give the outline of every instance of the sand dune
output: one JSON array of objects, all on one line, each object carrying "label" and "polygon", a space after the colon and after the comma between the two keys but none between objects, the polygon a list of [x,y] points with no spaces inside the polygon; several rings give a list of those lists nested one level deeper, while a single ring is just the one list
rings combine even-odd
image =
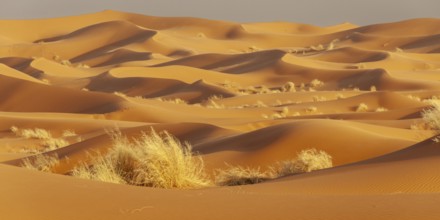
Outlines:
[{"label": "sand dune", "polygon": [[[440,198],[440,181],[438,170],[440,148],[433,138],[438,132],[424,121],[423,112],[440,99],[440,19],[416,19],[361,27],[348,23],[327,27],[285,22],[243,24],[194,18],[166,18],[112,11],[104,11],[99,13],[60,18],[28,20],[0,20],[0,172],[2,176],[0,183],[0,219],[208,219],[300,219],[440,219],[437,205]],[[130,138],[135,138],[152,129],[169,132],[180,140],[190,143],[203,160],[210,178],[214,178],[216,170],[238,165],[265,170],[282,161],[293,159],[300,151],[312,148],[325,151],[332,156],[334,167],[312,172],[283,176],[258,184],[235,187],[219,186],[193,190],[173,190],[113,184],[70,177],[73,168],[83,163],[91,164],[93,155],[106,154],[113,145],[108,133],[116,128]],[[54,169],[55,175],[21,168],[24,159],[35,159],[40,154],[60,157],[60,162]],[[44,140],[19,134],[16,129],[37,129],[49,131],[53,139],[63,141],[61,146],[48,149]]]}]

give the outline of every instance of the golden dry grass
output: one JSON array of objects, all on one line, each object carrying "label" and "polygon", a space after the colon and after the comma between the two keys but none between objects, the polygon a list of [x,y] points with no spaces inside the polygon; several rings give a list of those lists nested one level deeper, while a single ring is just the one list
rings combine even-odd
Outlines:
[{"label": "golden dry grass", "polygon": [[23,159],[21,166],[31,170],[47,172],[53,172],[53,168],[60,163],[59,162],[58,156],[52,156],[40,154],[39,154],[31,158],[27,158]]},{"label": "golden dry grass", "polygon": [[[43,151],[53,150],[69,145],[69,142],[62,138],[54,138],[51,133],[50,131],[43,129],[39,128],[29,129],[20,129],[15,126],[10,127],[10,131],[14,133],[16,136],[21,137],[28,139],[36,139],[41,140],[41,144],[44,148]],[[73,135],[74,133],[73,131],[69,131],[67,130],[63,132],[63,137],[67,137],[64,135]]]},{"label": "golden dry grass", "polygon": [[254,168],[238,166],[234,166],[228,165],[228,168],[224,170],[217,170],[216,174],[215,179],[216,184],[222,186],[230,186],[241,185],[254,184],[259,183],[272,178],[272,174],[269,172],[263,172],[258,168]]},{"label": "golden dry grass", "polygon": [[423,111],[422,113],[422,117],[424,121],[431,129],[440,130],[440,102],[438,101],[431,101],[431,103],[432,107]]},{"label": "golden dry grass", "polygon": [[159,134],[152,130],[149,135],[143,133],[140,138],[130,141],[119,133],[113,133],[113,147],[107,155],[95,158],[91,166],[84,164],[77,167],[73,170],[73,176],[89,179],[124,184],[162,188],[197,188],[209,186],[210,182],[207,177],[204,171],[204,163],[200,156],[193,155],[189,144],[183,144],[167,132]]},{"label": "golden dry grass", "polygon": [[284,161],[279,164],[278,168],[275,168],[275,173],[279,176],[283,176],[287,175],[313,171],[332,167],[333,165],[332,161],[332,157],[324,151],[319,151],[315,149],[307,149],[300,152],[295,159],[291,160]]},{"label": "golden dry grass", "polygon": [[283,176],[308,172],[332,167],[333,165],[331,156],[324,151],[319,151],[315,149],[307,149],[300,152],[295,159],[279,162],[277,165],[269,167],[268,171],[261,171],[260,168],[254,168],[238,166],[232,166],[228,165],[228,168],[224,170],[217,170],[215,180],[216,184],[222,186],[230,186],[252,184],[260,183],[261,182]]}]

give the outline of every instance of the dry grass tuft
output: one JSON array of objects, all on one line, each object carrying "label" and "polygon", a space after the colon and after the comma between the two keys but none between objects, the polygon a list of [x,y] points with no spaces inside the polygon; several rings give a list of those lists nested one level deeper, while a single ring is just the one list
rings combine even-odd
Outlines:
[{"label": "dry grass tuft", "polygon": [[40,139],[45,140],[43,139],[48,139],[52,138],[52,134],[48,131],[43,129],[38,128],[32,129],[19,129],[15,126],[13,126],[10,128],[11,132],[12,132],[17,136],[29,139]]},{"label": "dry grass tuft", "polygon": [[431,129],[440,130],[440,102],[436,101],[437,102],[433,101],[431,103],[432,107],[422,112],[422,116],[423,120]]},{"label": "dry grass tuft", "polygon": [[78,177],[109,182],[142,186],[162,188],[197,188],[209,186],[210,182],[204,172],[204,166],[203,161],[200,156],[196,156],[192,154],[190,145],[181,143],[167,132],[158,135],[153,129],[150,135],[143,134],[139,139],[135,139],[131,142],[119,133],[112,134],[113,147],[107,155],[97,157],[93,162],[92,166],[88,166],[84,164],[74,169],[73,175]]},{"label": "dry grass tuft", "polygon": [[358,107],[356,108],[356,112],[367,112],[369,108],[368,107],[365,103],[360,103]]},{"label": "dry grass tuft", "polygon": [[286,92],[294,92],[296,91],[295,84],[292,82],[288,82],[282,87],[281,91]]},{"label": "dry grass tuft", "polygon": [[238,166],[231,166],[229,164],[227,170],[217,170],[215,181],[217,185],[224,186],[230,186],[243,185],[254,184],[259,183],[272,178],[272,174],[269,172],[263,172],[258,168],[254,168]]},{"label": "dry grass tuft", "polygon": [[311,114],[312,113],[316,113],[318,109],[318,108],[314,106],[310,106],[306,108],[305,111],[307,113]]},{"label": "dry grass tuft", "polygon": [[160,97],[158,98],[156,98],[156,100],[168,103],[179,104],[188,104],[187,101],[183,100],[179,98],[169,99],[164,99]]},{"label": "dry grass tuft", "polygon": [[324,82],[321,81],[317,79],[315,79],[310,82],[310,87],[314,88],[319,87],[324,85]]},{"label": "dry grass tuft", "polygon": [[377,112],[387,112],[388,110],[388,109],[383,107],[379,107],[374,111]]},{"label": "dry grass tuft", "polygon": [[13,125],[10,129],[16,136],[21,137],[28,139],[37,139],[42,140],[42,143],[41,143],[44,148],[43,152],[49,150],[53,150],[69,145],[69,142],[62,138],[54,138],[50,132],[44,129],[39,128],[31,129],[20,129]]},{"label": "dry grass tuft", "polygon": [[287,175],[313,171],[333,167],[332,161],[332,157],[324,151],[319,151],[315,149],[308,149],[302,151],[298,154],[297,158],[293,160],[284,161],[280,163],[278,169],[274,172],[279,176],[283,176]]},{"label": "dry grass tuft", "polygon": [[58,156],[51,156],[40,154],[35,156],[32,159],[28,158],[23,159],[22,164],[21,166],[31,170],[49,172],[53,172],[53,168],[57,165],[59,164],[59,160]]},{"label": "dry grass tuft", "polygon": [[76,136],[78,135],[74,132],[76,131],[70,130],[64,130],[62,134],[63,137],[69,137]]}]

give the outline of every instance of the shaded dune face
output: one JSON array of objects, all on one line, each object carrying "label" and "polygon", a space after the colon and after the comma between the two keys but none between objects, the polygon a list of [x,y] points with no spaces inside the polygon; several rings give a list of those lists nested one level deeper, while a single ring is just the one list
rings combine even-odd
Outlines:
[{"label": "shaded dune face", "polygon": [[[67,199],[84,211],[67,216],[68,204],[60,203],[52,213],[45,208],[55,201],[44,197],[32,211],[45,220],[61,216],[73,219],[100,218],[117,219],[118,214],[103,211],[118,208],[94,195],[86,202],[81,196],[95,193],[111,200],[117,198],[110,191],[118,192],[118,199],[124,203],[122,210],[144,206],[150,197],[156,199],[153,206],[161,210],[169,208],[187,218],[210,219],[210,211],[220,210],[219,220],[234,207],[240,217],[291,219],[292,215],[304,219],[366,219],[356,213],[374,212],[367,207],[376,207],[377,219],[387,219],[391,212],[393,219],[428,218],[439,219],[434,201],[439,201],[440,174],[435,170],[440,160],[440,147],[430,139],[437,133],[422,120],[423,112],[440,99],[440,19],[419,19],[360,27],[350,24],[323,27],[285,22],[242,24],[193,18],[165,18],[111,11],[72,17],[23,21],[0,21],[0,173],[4,173],[6,179],[0,181],[0,193],[12,199],[0,200],[0,206],[19,210],[22,199],[14,190],[24,190],[35,198],[44,195],[57,185],[54,195]],[[85,162],[90,164],[90,152],[106,154],[112,146],[108,132],[116,128],[131,139],[151,130],[165,131],[192,145],[192,150],[203,158],[208,175],[213,176],[216,169],[224,169],[228,165],[267,169],[273,164],[294,158],[301,151],[312,148],[325,151],[332,156],[335,167],[315,172],[288,176],[259,184],[231,190],[222,187],[189,191],[172,191],[115,185],[29,171],[8,165],[20,166],[23,158],[35,158],[37,154],[58,155],[61,159],[54,172],[68,175],[74,167]],[[38,138],[25,138],[14,133],[11,127],[22,129],[42,128],[66,142],[62,145],[48,151]],[[0,216],[14,216],[10,219],[25,219],[31,217],[26,212],[0,211]],[[265,207],[248,216],[248,206],[241,204],[251,200],[263,202],[251,207]],[[174,219],[171,214],[155,210],[149,213],[157,219]],[[350,206],[356,203],[354,211],[347,211],[346,216],[338,215],[338,206]],[[142,219],[145,209],[130,214],[126,219]],[[311,197],[318,202],[313,210],[322,210],[320,216],[311,212]],[[183,204],[191,204],[206,211],[178,208]],[[401,207],[409,208],[409,216],[398,212]],[[402,207],[389,205],[402,200]],[[243,192],[239,200],[230,199]],[[411,205],[413,198],[420,202]],[[20,184],[19,179],[30,180]],[[337,203],[326,202],[336,198]]]}]

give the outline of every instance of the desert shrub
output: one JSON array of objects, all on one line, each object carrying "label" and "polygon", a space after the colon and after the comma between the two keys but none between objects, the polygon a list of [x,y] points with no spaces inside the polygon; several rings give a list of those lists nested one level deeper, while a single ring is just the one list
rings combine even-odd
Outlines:
[{"label": "desert shrub", "polygon": [[283,176],[287,175],[313,171],[332,167],[332,157],[324,151],[319,151],[315,149],[308,149],[300,152],[295,159],[291,160],[284,161],[279,164],[277,169],[276,167],[275,173],[277,173],[277,176]]},{"label": "desert shrub", "polygon": [[230,186],[241,185],[254,184],[262,182],[271,178],[272,176],[270,172],[263,172],[258,168],[254,168],[238,166],[234,166],[228,165],[228,168],[224,170],[217,170],[215,180],[216,184],[222,186]]},{"label": "desert shrub", "polygon": [[387,112],[388,110],[388,109],[383,107],[379,107],[374,111],[377,112]]},{"label": "desert shrub", "polygon": [[436,101],[432,101],[431,104],[433,106],[427,109],[422,112],[422,116],[423,120],[431,129],[440,130],[440,102]]},{"label": "desert shrub", "polygon": [[74,132],[76,131],[71,130],[64,130],[62,134],[63,137],[70,137],[78,135]]},{"label": "desert shrub", "polygon": [[357,105],[356,112],[367,112],[368,110],[368,106],[364,103],[360,103],[358,107]]},{"label": "desert shrub", "polygon": [[59,162],[58,156],[52,156],[41,154],[39,154],[35,156],[30,158],[26,158],[22,160],[22,162],[21,166],[31,170],[41,171],[48,172],[53,172],[53,168],[60,163]]},{"label": "desert shrub", "polygon": [[325,85],[323,84],[325,83],[317,79],[315,79],[310,82],[310,86],[314,88],[317,87]]},{"label": "desert shrub", "polygon": [[90,166],[85,163],[79,165],[74,168],[71,175],[80,178],[100,181],[119,184],[128,184],[123,177],[123,174],[118,170],[115,165],[116,162],[113,157],[106,156],[106,157],[102,156],[98,156],[93,159],[93,166]]},{"label": "desert shrub", "polygon": [[318,108],[314,106],[310,106],[305,109],[306,113],[316,113],[318,109],[316,109]]},{"label": "desert shrub", "polygon": [[69,142],[64,139],[60,138],[48,138],[50,139],[45,139],[43,142],[43,146],[45,149],[46,150],[53,150],[69,145]]},{"label": "desert shrub", "polygon": [[282,91],[285,92],[294,92],[296,91],[295,84],[292,82],[287,82],[286,84],[282,86]]},{"label": "desert shrub", "polygon": [[204,171],[204,163],[200,156],[192,155],[191,146],[187,143],[183,144],[166,132],[159,134],[152,130],[149,135],[145,134],[131,142],[120,134],[112,134],[113,147],[107,155],[95,158],[91,166],[83,164],[73,170],[72,174],[75,176],[90,179],[116,183],[123,183],[142,186],[162,188],[198,188],[211,185]]},{"label": "desert shrub", "polygon": [[42,145],[45,149],[42,151],[53,150],[69,145],[69,142],[62,138],[54,138],[51,133],[51,132],[44,129],[39,128],[29,129],[20,129],[13,125],[10,129],[16,136],[21,137],[28,139],[38,139],[42,141]]},{"label": "desert shrub", "polygon": [[52,134],[48,131],[43,129],[38,128],[32,129],[19,129],[15,126],[13,126],[9,129],[17,136],[22,137],[30,139],[32,138],[35,139],[48,139],[52,138]]}]

